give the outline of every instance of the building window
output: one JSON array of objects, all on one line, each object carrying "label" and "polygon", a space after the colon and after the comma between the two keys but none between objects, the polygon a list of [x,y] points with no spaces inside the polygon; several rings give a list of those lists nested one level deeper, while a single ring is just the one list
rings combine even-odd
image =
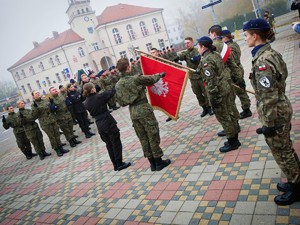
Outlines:
[{"label": "building window", "polygon": [[55,56],[55,60],[57,63],[57,65],[60,65],[61,63],[58,55]]},{"label": "building window", "polygon": [[88,63],[84,63],[83,66],[84,69],[89,70],[90,68]]},{"label": "building window", "polygon": [[52,56],[49,60],[49,64],[53,67],[55,66],[54,63]]},{"label": "building window", "polygon": [[79,15],[80,14],[80,10],[77,10],[77,14]]},{"label": "building window", "polygon": [[18,72],[16,72],[15,77],[17,80],[20,80],[20,76]]},{"label": "building window", "polygon": [[143,36],[147,36],[148,35],[148,31],[144,22],[142,21],[141,20],[140,25],[141,31],[143,35]]},{"label": "building window", "polygon": [[21,72],[21,76],[22,74],[23,78],[26,78],[26,75],[24,70],[22,68]]},{"label": "building window", "polygon": [[136,38],[131,25],[127,25],[126,27],[130,40],[135,40]]},{"label": "building window", "polygon": [[121,37],[117,28],[114,28],[112,31],[116,44],[121,44],[122,42],[122,37]]},{"label": "building window", "polygon": [[68,80],[67,74],[63,71],[62,70],[61,74],[65,82],[66,81]]},{"label": "building window", "polygon": [[32,91],[32,89],[30,83],[27,83],[27,86],[30,92]]},{"label": "building window", "polygon": [[21,85],[21,88],[24,94],[27,94],[27,92],[24,86],[25,85]]},{"label": "building window", "polygon": [[29,68],[29,72],[33,75],[35,75],[36,74],[34,69],[33,66],[30,66]]},{"label": "building window", "polygon": [[92,45],[95,51],[99,50],[99,47],[97,41],[96,43],[92,43]]},{"label": "building window", "polygon": [[39,67],[43,72],[45,69],[43,63],[44,62],[40,62]]},{"label": "building window", "polygon": [[161,49],[165,47],[164,42],[164,40],[162,39],[158,39],[159,48]]},{"label": "building window", "polygon": [[41,85],[39,80],[36,80],[36,83],[38,87],[38,89],[42,89]]},{"label": "building window", "polygon": [[120,57],[123,58],[127,58],[127,56],[126,51],[122,51],[121,53],[120,51]]},{"label": "building window", "polygon": [[56,76],[58,83],[61,83],[62,81],[60,76],[59,73],[56,73]]},{"label": "building window", "polygon": [[51,86],[51,82],[49,78],[50,77],[46,77],[46,79],[48,86]]},{"label": "building window", "polygon": [[86,56],[85,55],[85,54],[82,47],[79,47],[78,50],[79,55],[82,57]]},{"label": "building window", "polygon": [[159,28],[158,22],[156,18],[154,18],[153,17],[152,22],[154,29],[154,30],[157,34],[160,30],[160,26]]},{"label": "building window", "polygon": [[81,12],[84,13],[85,13],[84,9],[81,9]]},{"label": "building window", "polygon": [[86,12],[89,12],[89,8],[86,8]]},{"label": "building window", "polygon": [[152,43],[147,43],[146,46],[149,53],[152,48]]},{"label": "building window", "polygon": [[173,38],[170,38],[170,42],[173,43]]}]

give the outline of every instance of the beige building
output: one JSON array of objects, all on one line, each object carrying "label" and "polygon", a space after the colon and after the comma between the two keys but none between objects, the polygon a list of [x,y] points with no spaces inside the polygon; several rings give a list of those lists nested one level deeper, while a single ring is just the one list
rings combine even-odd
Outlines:
[{"label": "beige building", "polygon": [[40,43],[33,42],[34,48],[8,69],[15,81],[24,100],[29,102],[31,99],[31,90],[38,90],[46,95],[51,86],[57,87],[61,84],[64,85],[72,78],[76,79],[78,70],[84,69],[86,70],[90,69],[98,72],[103,69],[107,69],[116,64],[117,60],[123,57],[134,58],[137,56],[134,50],[139,49],[143,51],[149,52],[152,47],[161,48],[169,45],[169,39],[162,13],[163,9],[143,7],[125,4],[120,4],[108,7],[103,11],[101,15],[97,16],[90,5],[90,0],[69,0],[69,6],[66,12],[69,18],[70,29],[61,33],[53,32],[53,36]]}]

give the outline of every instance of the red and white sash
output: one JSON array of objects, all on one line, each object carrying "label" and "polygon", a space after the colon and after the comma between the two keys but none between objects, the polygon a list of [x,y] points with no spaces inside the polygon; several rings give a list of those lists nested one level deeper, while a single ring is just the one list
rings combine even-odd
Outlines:
[{"label": "red and white sash", "polygon": [[230,54],[231,50],[229,46],[225,43],[224,42],[223,47],[221,53],[220,52],[222,59],[223,57],[223,61],[225,64]]}]

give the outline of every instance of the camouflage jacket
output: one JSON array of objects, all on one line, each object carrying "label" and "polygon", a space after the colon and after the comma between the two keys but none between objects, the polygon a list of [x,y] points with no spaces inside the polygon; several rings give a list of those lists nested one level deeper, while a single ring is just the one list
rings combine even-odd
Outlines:
[{"label": "camouflage jacket", "polygon": [[244,75],[244,70],[240,60],[241,56],[241,51],[240,47],[237,43],[232,40],[228,41],[230,42],[227,42],[228,45],[231,49],[231,53],[236,64],[239,68],[241,70],[241,74]]},{"label": "camouflage jacket", "polygon": [[[129,73],[125,73],[121,75],[120,81],[125,79],[125,82],[129,82],[132,87],[134,86],[136,87],[134,92],[128,93],[130,94],[134,94],[136,99],[134,104],[129,105],[129,109],[131,117],[132,120],[146,117],[151,113],[153,113],[153,109],[151,105],[148,103],[145,89],[147,85],[148,86],[152,85],[155,83],[160,80],[161,76],[159,74],[155,74],[151,76],[136,76],[138,75],[133,76]],[[124,90],[124,92],[128,91],[129,90]],[[121,92],[123,93],[122,89]]]},{"label": "camouflage jacket", "polygon": [[292,109],[289,101],[285,94],[286,83],[285,81],[288,75],[286,64],[283,60],[281,54],[277,52],[271,48],[270,44],[265,44],[256,53],[252,61],[252,70],[249,78],[254,89],[257,102],[257,106],[259,117],[263,125],[270,127],[278,125],[282,125],[286,120],[286,112]]},{"label": "camouflage jacket", "polygon": [[[31,131],[32,130],[39,128],[38,124],[34,121],[38,118],[33,117],[32,110],[28,109],[19,109],[19,113],[18,111],[17,115],[20,122],[23,126],[24,129],[26,133]],[[20,113],[22,113],[23,117],[20,116]]]},{"label": "camouflage jacket", "polygon": [[45,99],[38,99],[40,100],[35,100],[37,107],[34,106],[34,103],[31,104],[32,113],[34,117],[39,119],[39,122],[42,128],[48,125],[56,122],[56,120],[53,113],[50,110],[50,104],[49,100]]},{"label": "camouflage jacket", "polygon": [[[224,73],[224,75],[229,81],[231,78],[232,82],[233,82],[237,84],[241,82],[243,82],[243,76],[240,69],[235,62],[233,57],[233,53],[231,52],[225,64]],[[213,45],[216,47],[217,51],[217,52],[221,53],[223,48],[224,44],[221,39],[217,39],[219,38],[213,40]]]},{"label": "camouflage jacket", "polygon": [[[183,52],[182,53],[178,55],[180,61],[186,61],[187,67],[191,68],[196,70],[198,66],[200,61],[200,56],[198,60],[194,61],[191,59],[195,56],[199,55],[199,53],[197,49],[193,47],[192,49],[188,49]],[[195,72],[189,71],[188,74],[190,79],[201,79],[201,76]]]},{"label": "camouflage jacket", "polygon": [[70,117],[71,115],[68,109],[65,101],[66,101],[65,97],[60,95],[55,95],[57,96],[52,96],[52,97],[54,104],[58,106],[58,109],[54,114],[56,118],[62,120],[65,116]]},{"label": "camouflage jacket", "polygon": [[230,90],[229,85],[226,79],[225,79],[223,75],[224,65],[223,60],[219,53],[215,51],[211,52],[212,51],[206,51],[202,57],[199,66],[197,70],[200,71],[204,81],[206,84],[206,90],[210,99],[214,99],[217,103],[222,101],[222,97],[228,94]]},{"label": "camouflage jacket", "polygon": [[23,133],[24,131],[24,129],[21,122],[18,117],[17,113],[11,112],[13,113],[9,113],[6,119],[6,121],[7,122],[3,123],[3,127],[6,129],[13,128],[14,135],[15,134]]},{"label": "camouflage jacket", "polygon": [[99,79],[99,83],[102,91],[109,90],[110,90],[114,87],[114,83],[112,78],[110,74],[109,74],[105,76],[101,76]]}]

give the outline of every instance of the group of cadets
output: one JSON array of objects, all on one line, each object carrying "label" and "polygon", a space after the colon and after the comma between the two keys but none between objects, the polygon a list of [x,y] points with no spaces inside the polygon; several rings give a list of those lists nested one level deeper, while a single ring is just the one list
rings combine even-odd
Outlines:
[{"label": "group of cadets", "polygon": [[[38,118],[41,127],[49,138],[52,147],[59,157],[68,152],[60,140],[59,129],[61,129],[71,147],[80,144],[73,132],[73,123],[77,122],[87,139],[95,134],[90,132],[88,113],[95,119],[97,128],[101,138],[106,144],[107,150],[115,170],[121,170],[131,166],[130,162],[123,162],[122,153],[122,145],[116,121],[109,112],[118,109],[117,102],[122,106],[129,105],[130,116],[136,133],[141,143],[144,155],[149,161],[152,171],[158,171],[172,163],[169,159],[162,160],[163,152],[160,146],[159,127],[151,106],[148,102],[145,89],[167,75],[163,71],[158,74],[143,76],[139,57],[135,60],[123,58],[117,62],[117,68],[113,66],[107,70],[100,71],[97,75],[92,71],[81,75],[81,82],[77,85],[73,79],[65,88],[60,86],[60,95],[54,87],[49,88],[49,98],[43,98],[38,91],[32,91],[33,101],[30,109],[25,109],[25,101],[20,101],[16,104],[20,111],[15,114],[12,106],[7,107],[9,117],[2,119],[4,128],[12,127],[19,147],[28,160],[37,154],[32,153],[30,141],[41,159],[51,154],[45,151],[42,134],[36,121]],[[175,62],[185,61],[187,67],[193,69],[188,72],[192,90],[196,96],[199,104],[203,109],[201,117],[214,114],[224,130],[217,133],[218,136],[226,136],[227,140],[219,150],[223,153],[238,149],[241,145],[238,137],[240,130],[239,120],[252,116],[250,99],[246,91],[246,83],[244,79],[244,70],[240,61],[241,53],[239,45],[235,43],[229,30],[222,30],[221,26],[215,25],[208,30],[208,36],[204,36],[198,39],[196,45],[191,37],[185,37],[185,50],[177,54],[172,46],[161,50],[152,47],[150,52],[154,56]],[[244,26],[247,45],[253,48],[253,66],[250,80],[256,95],[259,118],[263,125],[256,132],[264,135],[276,161],[287,177],[289,183],[278,183],[277,188],[285,194],[276,196],[275,202],[280,205],[287,205],[292,203],[300,197],[300,164],[290,139],[291,120],[292,110],[289,100],[285,95],[285,80],[287,76],[286,66],[281,55],[272,49],[268,40],[273,40],[274,33],[267,21],[259,18],[248,22]],[[239,114],[235,101],[237,95],[241,103],[242,111]]]}]

